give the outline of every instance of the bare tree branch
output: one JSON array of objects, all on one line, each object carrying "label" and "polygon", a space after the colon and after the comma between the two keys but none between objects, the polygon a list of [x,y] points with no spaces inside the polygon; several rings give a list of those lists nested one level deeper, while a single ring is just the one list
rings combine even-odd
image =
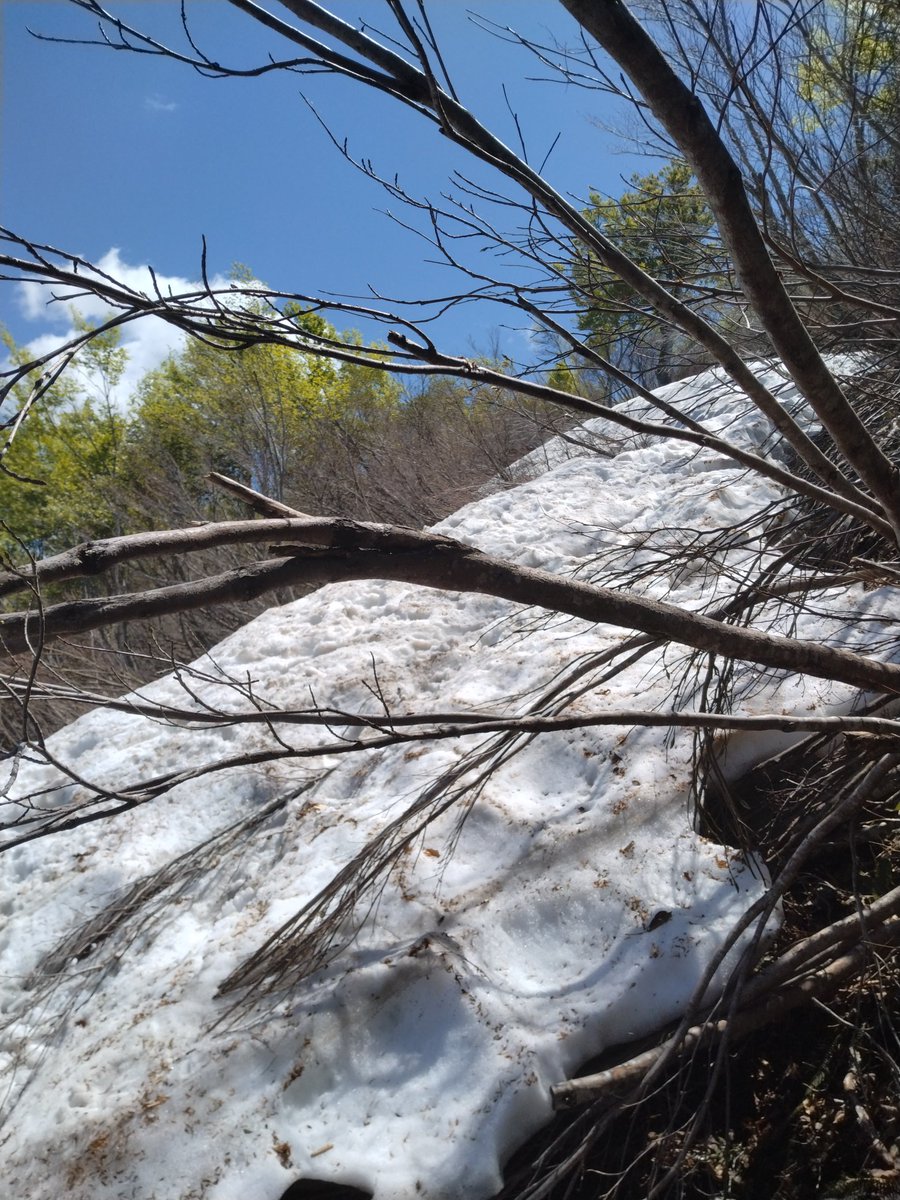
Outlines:
[{"label": "bare tree branch", "polygon": [[[573,1079],[551,1086],[554,1109],[565,1110],[603,1098],[625,1097],[668,1052],[684,1058],[700,1045],[723,1037],[740,1038],[785,1016],[788,1012],[813,1000],[824,1001],[869,966],[873,952],[895,952],[900,938],[900,896],[896,889],[869,908],[794,946],[744,987],[739,1010],[728,1019],[710,1019],[691,1027],[678,1041],[672,1039],[613,1068],[591,1075]],[[826,950],[859,938],[859,944],[817,966],[807,967],[806,959],[820,957]]]},{"label": "bare tree branch", "polygon": [[[126,621],[223,603],[227,600],[248,600],[276,588],[370,578],[400,581],[443,590],[485,594],[574,616],[589,621],[640,630],[675,642],[770,667],[836,680],[864,688],[900,693],[900,667],[825,646],[736,627],[668,604],[568,579],[494,558],[438,535],[380,528],[355,530],[356,522],[312,522],[309,527],[332,539],[321,552],[298,546],[294,555],[252,565],[214,577],[130,595],[65,602],[45,607],[40,614],[24,612],[0,615],[0,644],[7,655],[17,654],[42,641]],[[157,536],[169,546],[258,539],[263,522],[248,522],[238,531],[217,532],[217,526],[116,540],[119,552],[135,542],[141,551]],[[280,528],[295,524],[285,519]]]},{"label": "bare tree branch", "polygon": [[666,129],[696,173],[715,215],[744,289],[781,358],[843,454],[878,498],[900,541],[900,469],[887,458],[853,410],[821,356],[786,291],[766,249],[765,242],[750,207],[738,167],[705,112],[700,100],[676,75],[657,46],[621,0],[596,5],[585,0],[561,0],[574,17],[623,68],[641,92],[660,124]]}]

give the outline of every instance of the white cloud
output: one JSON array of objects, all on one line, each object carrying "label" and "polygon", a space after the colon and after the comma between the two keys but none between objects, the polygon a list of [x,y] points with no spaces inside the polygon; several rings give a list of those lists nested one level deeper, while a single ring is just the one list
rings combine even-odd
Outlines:
[{"label": "white cloud", "polygon": [[156,92],[146,97],[144,103],[145,109],[157,112],[173,112],[177,110],[178,106],[176,102],[165,99]]},{"label": "white cloud", "polygon": [[[27,342],[27,348],[35,357],[50,352],[76,336],[71,314],[74,307],[83,318],[97,322],[104,320],[111,310],[98,297],[65,292],[58,288],[35,282],[23,282],[18,286],[18,298],[22,313],[30,320],[42,322],[46,329]],[[121,327],[122,345],[128,352],[126,371],[114,397],[123,408],[144,374],[162,363],[168,355],[180,349],[184,342],[184,334],[157,317],[144,317]],[[155,274],[155,284],[148,267],[124,262],[118,247],[113,247],[96,262],[98,269],[126,287],[149,296],[156,296],[157,286],[162,295],[196,291],[202,287],[201,283],[181,277]],[[214,288],[228,286],[228,280],[221,275],[209,280]]]}]

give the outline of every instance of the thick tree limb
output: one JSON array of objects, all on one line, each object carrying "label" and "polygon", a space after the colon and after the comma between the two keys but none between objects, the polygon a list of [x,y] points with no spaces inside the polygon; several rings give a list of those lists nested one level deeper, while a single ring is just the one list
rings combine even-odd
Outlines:
[{"label": "thick tree limb", "polygon": [[789,372],[810,403],[837,446],[882,505],[900,542],[900,469],[885,456],[851,406],[823,360],[776,271],[748,200],[739,168],[706,113],[699,98],[679,79],[658,47],[621,0],[561,0],[570,13],[631,78],[655,116],[691,165],[716,217],[719,230],[733,260],[740,284]]},{"label": "thick tree limb", "polygon": [[[738,627],[658,601],[584,583],[494,558],[437,535],[363,526],[360,547],[354,522],[311,522],[326,537],[332,537],[345,548],[316,550],[298,547],[297,555],[255,564],[213,577],[141,593],[61,603],[43,608],[40,613],[20,612],[0,616],[0,645],[8,656],[26,651],[39,639],[49,640],[115,624],[229,602],[250,600],[277,588],[307,586],[365,578],[400,581],[448,591],[483,594],[578,617],[587,621],[643,631],[684,645],[761,665],[891,693],[900,693],[900,666],[880,662],[851,652]],[[191,535],[201,544],[204,533],[216,538],[218,526],[160,535],[175,540]],[[249,522],[251,530],[269,523]]]},{"label": "thick tree limb", "polygon": [[[176,555],[213,549],[226,545],[270,543],[276,540],[292,542],[311,551],[315,547],[331,549],[407,551],[452,547],[465,550],[463,544],[452,539],[398,527],[339,518],[317,518],[298,515],[260,520],[219,522],[179,529],[147,532],[87,542],[13,572],[0,573],[0,596],[81,577],[97,575],[123,563],[164,554]],[[254,492],[271,507],[277,503]]]}]

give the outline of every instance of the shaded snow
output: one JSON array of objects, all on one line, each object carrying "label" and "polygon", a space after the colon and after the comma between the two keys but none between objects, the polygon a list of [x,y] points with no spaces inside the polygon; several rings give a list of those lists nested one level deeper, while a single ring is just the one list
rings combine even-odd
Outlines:
[{"label": "shaded snow", "polygon": [[[547,735],[522,744],[497,767],[460,827],[458,806],[437,820],[398,862],[357,936],[326,969],[250,1016],[215,1026],[226,1007],[216,987],[442,772],[469,767],[474,738],[230,769],[184,783],[130,814],[8,851],[0,891],[0,1066],[3,1076],[0,1170],[10,1195],[50,1200],[60,1189],[90,1200],[276,1200],[294,1179],[312,1177],[357,1184],[385,1199],[488,1197],[500,1186],[502,1159],[550,1115],[548,1089],[602,1048],[640,1036],[680,1013],[711,956],[764,885],[758,867],[695,833],[689,811],[691,737],[615,727]],[[601,657],[623,644],[625,631],[524,611],[495,599],[368,581],[331,586],[262,615],[201,659],[190,676],[164,678],[141,695],[182,707],[240,710],[255,704],[305,709],[314,701],[352,711],[408,711],[464,709],[522,711],[569,671],[570,710],[668,706],[684,651],[648,653],[607,682]],[[651,531],[663,527],[671,538],[709,534],[776,501],[779,489],[684,443],[626,440],[606,459],[556,441],[520,465],[538,477],[467,506],[438,529],[523,564],[590,578],[606,569],[603,554],[647,533],[645,591],[699,609],[727,591],[760,548],[750,541],[719,556],[715,572],[679,563],[661,570]],[[86,782],[119,789],[148,776],[274,744],[265,725],[188,729],[120,712],[89,714],[49,740],[53,755]],[[124,890],[285,793],[294,798],[254,830],[212,845],[202,866],[169,883],[135,918],[68,963],[49,989],[44,957],[80,924],[120,900]],[[801,636],[859,641],[884,627],[890,596],[861,591],[821,598],[822,618],[804,618]],[[746,672],[748,711],[832,712],[850,706],[851,689]],[[766,429],[712,373],[665,390],[752,448],[760,445]],[[23,762],[12,793],[20,797],[61,784],[55,767]],[[777,738],[733,738],[733,769],[767,754]],[[277,733],[293,747],[317,745],[322,731],[282,724]],[[64,805],[85,793],[71,782],[35,802]],[[847,629],[838,612],[850,606],[880,623]],[[659,911],[672,918],[650,931]]]}]

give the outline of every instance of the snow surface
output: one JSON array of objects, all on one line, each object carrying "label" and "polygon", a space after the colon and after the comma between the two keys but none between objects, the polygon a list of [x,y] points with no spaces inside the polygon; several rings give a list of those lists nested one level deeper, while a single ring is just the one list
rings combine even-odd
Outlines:
[{"label": "snow surface", "polygon": [[[550,1116],[548,1089],[604,1047],[638,1037],[680,1014],[712,955],[765,885],[761,867],[695,833],[688,803],[692,738],[659,730],[612,727],[550,734],[514,744],[469,738],[231,768],[181,783],[131,813],[7,851],[0,896],[0,1172],[10,1196],[104,1200],[276,1200],[294,1179],[317,1178],[356,1184],[384,1200],[486,1198],[499,1188],[504,1157]],[[627,632],[526,610],[499,600],[365,581],[331,586],[258,617],[193,666],[143,690],[142,697],[190,709],[308,708],[314,701],[348,711],[523,711],[544,696],[546,711],[670,706],[686,660],[682,649],[646,653],[609,679],[610,656]],[[722,601],[761,551],[753,530],[710,564],[674,556],[671,548],[758,514],[780,491],[712,453],[670,439],[650,445],[594,420],[573,440],[557,439],[519,464],[520,485],[472,503],[437,528],[521,564],[603,580],[622,563],[647,564],[644,592],[698,609]],[[415,841],[361,912],[362,927],[331,963],[291,991],[217,1024],[234,998],[215,999],[217,987],[444,771],[478,774],[472,755],[490,745],[501,760],[472,805],[457,804]],[[324,732],[301,724],[188,728],[127,713],[92,712],[48,740],[51,752],[81,783],[43,762],[22,762],[9,794],[49,808],[84,799],[90,783],[119,790],[144,778],[277,744],[317,746]],[[890,593],[847,589],[816,598],[818,615],[801,617],[799,636],[863,645],[884,635],[890,622]],[[743,445],[771,453],[766,426],[715,372],[662,392]],[[747,712],[844,710],[854,701],[850,688],[747,670],[737,681]],[[734,771],[772,752],[784,735],[742,735],[729,747]],[[77,952],[53,950],[99,912],[108,914]],[[290,797],[278,812],[225,834],[279,797]],[[143,905],[123,914],[123,896],[145,879]],[[782,630],[793,614],[771,610],[758,623]],[[801,410],[796,396],[771,373],[787,404]],[[346,725],[323,735],[330,741],[360,733]],[[578,446],[599,440],[601,456]],[[659,911],[672,918],[650,930]]]}]

